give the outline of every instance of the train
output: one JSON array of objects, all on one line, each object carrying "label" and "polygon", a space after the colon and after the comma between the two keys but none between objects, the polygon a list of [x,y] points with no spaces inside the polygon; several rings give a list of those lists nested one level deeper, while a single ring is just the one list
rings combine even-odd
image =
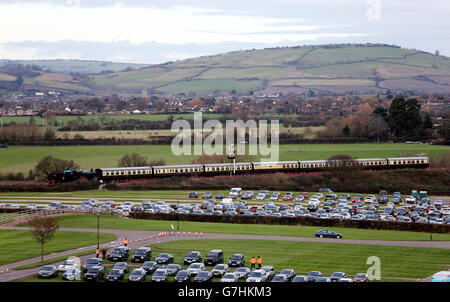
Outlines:
[{"label": "train", "polygon": [[68,182],[80,179],[96,179],[104,183],[142,179],[150,179],[172,177],[203,177],[225,175],[241,175],[252,174],[285,173],[324,172],[329,171],[341,164],[354,165],[366,170],[378,170],[412,168],[426,168],[430,165],[428,157],[397,157],[395,158],[382,158],[354,159],[350,161],[336,160],[287,161],[267,162],[246,162],[234,163],[201,164],[156,166],[126,167],[114,168],[99,168],[87,171],[77,170],[67,170],[62,173],[48,175],[47,182],[51,184]]}]

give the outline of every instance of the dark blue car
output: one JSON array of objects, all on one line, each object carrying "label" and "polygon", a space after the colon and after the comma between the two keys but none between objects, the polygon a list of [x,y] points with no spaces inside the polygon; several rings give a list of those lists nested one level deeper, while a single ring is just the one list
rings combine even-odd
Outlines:
[{"label": "dark blue car", "polygon": [[316,237],[325,238],[342,238],[342,234],[331,231],[329,230],[324,229],[317,231],[315,234]]}]

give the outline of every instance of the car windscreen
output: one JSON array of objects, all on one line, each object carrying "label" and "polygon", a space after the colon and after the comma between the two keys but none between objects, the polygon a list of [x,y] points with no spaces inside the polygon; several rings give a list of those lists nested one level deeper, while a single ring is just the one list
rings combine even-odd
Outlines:
[{"label": "car windscreen", "polygon": [[158,270],[154,272],[153,276],[165,276],[165,271],[159,270]]},{"label": "car windscreen", "polygon": [[261,277],[262,275],[262,273],[261,272],[257,272],[253,271],[252,273],[251,271],[250,277]]},{"label": "car windscreen", "polygon": [[146,254],[146,250],[142,250],[138,249],[138,251],[137,249],[135,253],[138,255],[145,255]]},{"label": "car windscreen", "polygon": [[140,270],[135,270],[129,275],[138,276],[143,275],[143,272]]},{"label": "car windscreen", "polygon": [[114,269],[110,271],[109,274],[112,275],[120,275],[121,274],[120,270]]},{"label": "car windscreen", "polygon": [[88,259],[86,263],[89,264],[95,264],[99,263],[97,259]]},{"label": "car windscreen", "polygon": [[47,271],[55,270],[53,269],[55,268],[48,266],[44,267],[43,266],[42,270]]},{"label": "car windscreen", "polygon": [[88,270],[88,273],[94,273],[94,274],[99,272],[99,269],[97,268],[92,268]]},{"label": "car windscreen", "polygon": [[204,271],[206,272],[199,272],[197,276],[198,277],[207,277],[209,275],[208,272]]},{"label": "car windscreen", "polygon": [[190,252],[192,253],[188,253],[187,257],[197,257],[198,254],[196,253]]}]

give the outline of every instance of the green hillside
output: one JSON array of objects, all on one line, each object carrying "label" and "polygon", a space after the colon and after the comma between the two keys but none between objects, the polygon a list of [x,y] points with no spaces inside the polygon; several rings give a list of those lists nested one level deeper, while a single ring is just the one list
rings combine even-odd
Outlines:
[{"label": "green hillside", "polygon": [[183,93],[209,94],[215,92],[230,92],[234,90],[241,93],[256,92],[268,94],[281,92],[285,94],[291,93],[302,94],[311,91],[329,93],[341,93],[351,91],[362,93],[382,93],[388,90],[410,90],[418,92],[450,92],[450,59],[415,50],[403,49],[399,47],[381,44],[344,44],[278,48],[232,52],[213,56],[207,56],[153,66],[136,71],[94,76],[90,79],[93,86],[101,89],[139,91],[146,88],[155,92],[176,94]]}]

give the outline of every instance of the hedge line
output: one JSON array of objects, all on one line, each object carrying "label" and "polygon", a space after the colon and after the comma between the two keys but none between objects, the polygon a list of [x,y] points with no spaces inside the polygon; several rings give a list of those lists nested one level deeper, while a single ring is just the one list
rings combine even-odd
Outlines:
[{"label": "hedge line", "polygon": [[91,190],[98,189],[98,185],[97,181],[88,181],[83,179],[77,181],[61,184],[56,184],[50,185],[44,182],[38,181],[8,181],[0,182],[0,192],[66,192],[84,190]]},{"label": "hedge line", "polygon": [[202,222],[230,223],[239,224],[259,224],[282,225],[320,226],[321,227],[341,227],[367,229],[385,230],[406,231],[437,233],[450,233],[450,225],[446,225],[398,222],[355,220],[325,219],[310,217],[281,217],[265,216],[223,215],[219,216],[213,215],[183,214],[171,213],[173,214],[159,213],[132,212],[129,217],[134,219],[155,220],[189,221]]}]

